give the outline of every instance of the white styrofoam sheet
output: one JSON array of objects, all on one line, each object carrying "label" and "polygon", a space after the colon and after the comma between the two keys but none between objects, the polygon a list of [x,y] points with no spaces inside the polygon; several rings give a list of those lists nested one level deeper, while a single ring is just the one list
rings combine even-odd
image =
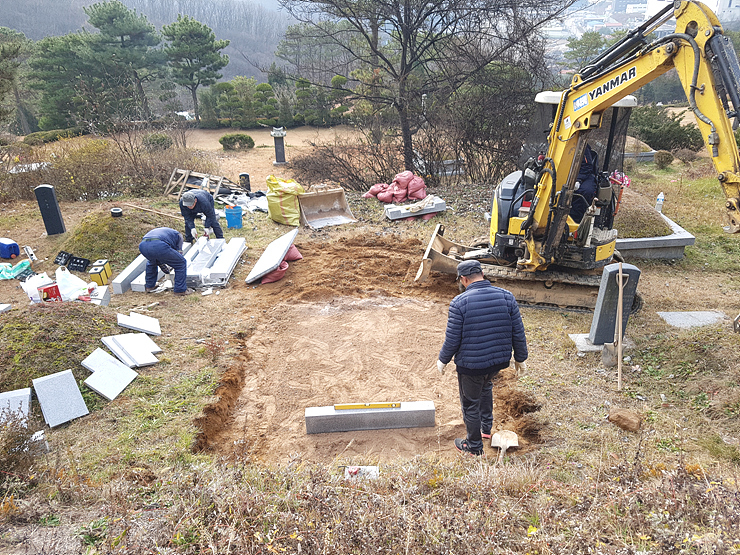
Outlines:
[{"label": "white styrofoam sheet", "polygon": [[118,313],[117,316],[119,326],[148,334],[157,336],[161,335],[161,329],[158,319],[136,312],[131,312],[128,316]]},{"label": "white styrofoam sheet", "polygon": [[298,233],[299,229],[296,228],[270,243],[262,254],[246,279],[246,283],[251,283],[256,281],[279,267]]},{"label": "white styrofoam sheet", "polygon": [[40,404],[45,421],[51,428],[88,414],[88,410],[71,369],[56,373],[32,380],[33,386]]}]

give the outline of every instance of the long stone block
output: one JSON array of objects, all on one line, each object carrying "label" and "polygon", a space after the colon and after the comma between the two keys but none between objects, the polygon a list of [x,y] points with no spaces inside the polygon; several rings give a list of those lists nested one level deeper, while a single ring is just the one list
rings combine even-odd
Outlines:
[{"label": "long stone block", "polygon": [[31,399],[31,388],[25,388],[21,389],[0,393],[0,423],[7,412],[13,413],[15,415],[19,415],[24,418],[28,418],[30,413]]},{"label": "long stone block", "polygon": [[32,380],[33,386],[40,404],[45,421],[51,428],[74,419],[88,414],[88,410],[73,374],[71,370],[67,370]]},{"label": "long stone block", "polygon": [[434,197],[429,201],[429,205],[413,212],[412,205],[407,206],[389,205],[384,208],[385,216],[389,219],[394,220],[417,216],[444,211],[446,210],[446,204],[444,200],[438,197]]},{"label": "long stone block", "polygon": [[435,427],[435,409],[433,401],[416,401],[414,402],[402,402],[400,407],[392,408],[335,409],[334,406],[306,407],[305,414],[306,430],[308,434],[368,430],[425,427]]},{"label": "long stone block", "polygon": [[146,266],[147,260],[143,255],[139,255],[136,259],[125,268],[111,283],[114,294],[122,294],[130,289],[132,281],[138,277],[144,270]]}]

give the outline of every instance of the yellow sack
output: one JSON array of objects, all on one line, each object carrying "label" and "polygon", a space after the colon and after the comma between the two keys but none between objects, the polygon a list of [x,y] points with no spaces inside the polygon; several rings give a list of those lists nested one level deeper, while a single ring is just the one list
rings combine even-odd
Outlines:
[{"label": "yellow sack", "polygon": [[268,215],[274,222],[292,226],[299,226],[300,214],[300,208],[298,199],[298,195],[305,192],[304,188],[294,180],[279,178],[272,175],[267,177],[268,193],[267,192],[268,211]]}]

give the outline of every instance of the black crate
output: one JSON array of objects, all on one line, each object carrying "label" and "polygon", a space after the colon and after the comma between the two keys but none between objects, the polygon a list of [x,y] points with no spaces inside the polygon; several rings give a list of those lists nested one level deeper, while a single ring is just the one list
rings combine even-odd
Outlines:
[{"label": "black crate", "polygon": [[65,266],[69,261],[72,256],[71,253],[66,252],[64,251],[60,251],[54,260],[54,263],[60,266]]},{"label": "black crate", "polygon": [[91,260],[75,256],[71,256],[67,264],[67,268],[72,271],[81,272],[85,272],[90,263]]}]

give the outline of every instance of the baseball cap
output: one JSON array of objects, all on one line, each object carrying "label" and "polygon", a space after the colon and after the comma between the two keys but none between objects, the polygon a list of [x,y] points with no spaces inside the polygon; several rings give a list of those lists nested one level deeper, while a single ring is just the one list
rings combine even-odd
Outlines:
[{"label": "baseball cap", "polygon": [[457,265],[457,276],[458,280],[461,276],[469,276],[475,274],[482,274],[482,268],[480,263],[476,260],[466,260]]},{"label": "baseball cap", "polygon": [[196,197],[194,192],[190,191],[187,191],[182,194],[181,201],[182,205],[191,208],[195,205],[196,201]]}]

